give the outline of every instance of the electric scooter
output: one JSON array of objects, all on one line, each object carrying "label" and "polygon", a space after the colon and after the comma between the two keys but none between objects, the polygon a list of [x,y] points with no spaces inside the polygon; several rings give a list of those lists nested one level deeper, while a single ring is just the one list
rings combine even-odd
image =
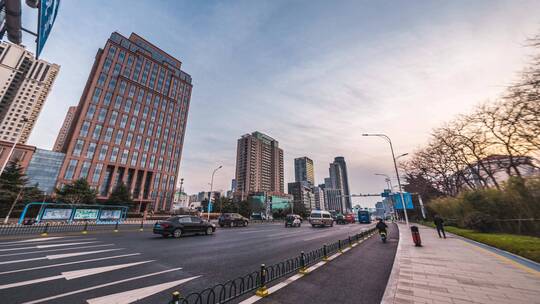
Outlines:
[{"label": "electric scooter", "polygon": [[380,231],[380,233],[381,239],[383,243],[386,243],[387,237],[387,232],[385,231]]}]

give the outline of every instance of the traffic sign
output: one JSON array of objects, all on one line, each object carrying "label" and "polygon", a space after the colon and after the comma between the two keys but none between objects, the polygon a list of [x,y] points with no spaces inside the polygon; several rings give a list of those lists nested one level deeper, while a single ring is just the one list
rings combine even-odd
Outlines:
[{"label": "traffic sign", "polygon": [[39,6],[38,27],[38,35],[36,49],[36,58],[38,58],[46,42],[54,24],[58,11],[60,0],[40,0]]}]

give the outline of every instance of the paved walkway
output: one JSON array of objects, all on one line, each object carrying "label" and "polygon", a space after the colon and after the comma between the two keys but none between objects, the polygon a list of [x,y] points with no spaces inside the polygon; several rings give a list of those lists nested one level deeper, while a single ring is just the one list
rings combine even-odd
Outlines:
[{"label": "paved walkway", "polygon": [[423,247],[414,247],[410,232],[404,224],[399,224],[400,234],[400,241],[393,268],[382,303],[390,304],[427,303],[540,303],[540,272],[517,263],[501,255],[497,254],[447,233],[447,239],[440,239],[434,229],[421,226],[420,231]]}]

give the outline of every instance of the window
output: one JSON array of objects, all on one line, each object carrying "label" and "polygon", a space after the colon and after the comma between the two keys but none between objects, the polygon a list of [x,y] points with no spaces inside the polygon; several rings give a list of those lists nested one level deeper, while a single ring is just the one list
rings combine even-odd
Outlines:
[{"label": "window", "polygon": [[80,156],[84,146],[84,140],[78,139],[76,142],[74,149],[73,147],[73,153],[72,151],[73,156]]},{"label": "window", "polygon": [[90,104],[90,106],[88,108],[86,115],[86,119],[88,120],[92,120],[94,114],[96,110],[96,106],[94,104]]},{"label": "window", "polygon": [[121,118],[120,127],[121,128],[125,128],[127,123],[128,117],[127,115],[123,114]]},{"label": "window", "polygon": [[117,94],[114,105],[114,109],[120,109],[122,101],[122,96],[118,95]]},{"label": "window", "polygon": [[100,73],[100,75],[98,79],[97,84],[99,87],[103,87],[106,79],[107,77],[105,73]]},{"label": "window", "polygon": [[125,92],[127,85],[126,81],[122,80],[120,83],[119,91],[119,95],[124,95],[125,93]]},{"label": "window", "polygon": [[86,121],[84,121],[81,127],[80,133],[80,137],[85,137],[89,134],[88,133],[90,126],[90,122]]},{"label": "window", "polygon": [[124,149],[122,154],[120,162],[125,165],[127,162],[129,151],[130,150]]},{"label": "window", "polygon": [[132,100],[128,98],[125,103],[124,106],[124,112],[129,113],[132,105]]},{"label": "window", "polygon": [[142,65],[142,61],[141,59],[137,59],[135,66],[135,71],[133,77],[133,79],[137,81],[139,77]]},{"label": "window", "polygon": [[145,106],[143,110],[143,119],[146,119],[148,117],[149,107],[147,106]]},{"label": "window", "polygon": [[116,52],[116,47],[112,45],[111,45],[109,49],[109,52],[107,56],[109,58],[113,58]]},{"label": "window", "polygon": [[134,151],[132,155],[131,161],[130,164],[131,166],[135,166],[137,165],[138,155],[139,152],[138,151]]},{"label": "window", "polygon": [[155,121],[155,119],[157,115],[157,110],[155,107],[152,111],[151,116],[151,121]]},{"label": "window", "polygon": [[111,114],[109,121],[109,125],[114,125],[116,124],[116,120],[118,116],[118,112],[114,111]]},{"label": "window", "polygon": [[147,154],[145,153],[143,153],[141,159],[140,166],[144,168],[146,167]]},{"label": "window", "polygon": [[141,145],[142,141],[142,136],[140,135],[139,134],[136,138],[135,149],[139,149]]},{"label": "window", "polygon": [[93,140],[97,140],[99,139],[102,128],[102,126],[98,124],[96,124],[96,125],[93,132],[92,137]]},{"label": "window", "polygon": [[135,86],[132,85],[129,90],[128,93],[128,97],[133,98],[135,94],[135,88],[136,90]]},{"label": "window", "polygon": [[138,116],[140,111],[141,105],[138,101],[135,105],[133,113],[136,116]]},{"label": "window", "polygon": [[121,69],[121,65],[119,63],[115,64],[115,66],[113,72],[113,76],[116,76],[120,74]]},{"label": "window", "polygon": [[129,130],[131,131],[135,131],[137,120],[134,116],[131,120]]},{"label": "window", "polygon": [[109,90],[113,91],[116,85],[116,83],[117,79],[113,77],[109,82],[108,86],[108,90]]},{"label": "window", "polygon": [[115,142],[116,145],[120,145],[123,137],[123,132],[122,130],[118,130],[116,135]]},{"label": "window", "polygon": [[144,133],[145,128],[146,124],[146,121],[145,120],[141,120],[140,124],[139,125],[139,133],[142,133],[140,134]]},{"label": "window", "polygon": [[103,104],[106,106],[108,106],[110,104],[112,97],[112,93],[110,92],[106,92],[106,94],[104,98]]},{"label": "window", "polygon": [[149,165],[150,168],[153,168],[155,164],[155,155],[151,155]]},{"label": "window", "polygon": [[128,149],[131,145],[132,139],[133,139],[133,135],[132,133],[128,133],[126,139],[125,145]]},{"label": "window", "polygon": [[150,139],[148,138],[146,138],[144,145],[144,151],[147,152],[148,152],[148,151],[150,144]]},{"label": "window", "polygon": [[160,170],[161,172],[163,165],[163,159],[161,156],[158,160],[158,165],[157,170]]},{"label": "window", "polygon": [[126,55],[124,51],[120,51],[118,57],[118,62],[123,63],[125,56]]},{"label": "window", "polygon": [[112,152],[110,156],[110,162],[116,162],[119,151],[119,148],[117,147],[113,147]]},{"label": "window", "polygon": [[108,150],[108,146],[106,145],[102,145],[99,153],[98,160],[103,161],[105,160]]},{"label": "window", "polygon": [[113,129],[112,127],[108,127],[106,131],[104,141],[108,143],[109,142],[111,141],[113,133]]},{"label": "window", "polygon": [[103,166],[103,164],[99,163],[98,163],[95,168],[93,174],[92,181],[93,183],[97,183],[99,180]]},{"label": "window", "polygon": [[85,179],[87,178],[91,163],[92,162],[84,161],[82,165],[79,178]]},{"label": "window", "polygon": [[152,149],[152,153],[156,153],[158,149],[158,141],[156,140],[154,140]]},{"label": "window", "polygon": [[158,139],[161,135],[161,129],[162,129],[161,125],[158,125],[156,129],[156,137],[158,137]]},{"label": "window", "polygon": [[147,134],[148,136],[152,136],[153,132],[154,124],[152,123],[150,123],[148,128],[147,130]]},{"label": "window", "polygon": [[106,74],[109,70],[112,62],[110,58],[107,58],[104,63],[103,68],[103,70]]},{"label": "window", "polygon": [[96,148],[96,143],[92,143],[94,142],[90,143],[87,150],[86,157],[88,159],[92,159],[94,155]]},{"label": "window", "polygon": [[103,123],[105,120],[107,112],[107,109],[103,108],[101,108],[99,112],[98,118],[98,122],[99,122]]},{"label": "window", "polygon": [[77,165],[78,161],[74,159],[70,160],[70,161],[65,174],[64,177],[67,180],[71,180],[73,177],[75,169]]}]

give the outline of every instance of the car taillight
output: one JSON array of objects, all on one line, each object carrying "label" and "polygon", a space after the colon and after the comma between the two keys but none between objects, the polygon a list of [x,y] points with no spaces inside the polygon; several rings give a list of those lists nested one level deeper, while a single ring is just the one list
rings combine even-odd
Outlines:
[{"label": "car taillight", "polygon": [[162,223],[159,225],[163,228],[168,228],[170,225],[166,223]]}]

